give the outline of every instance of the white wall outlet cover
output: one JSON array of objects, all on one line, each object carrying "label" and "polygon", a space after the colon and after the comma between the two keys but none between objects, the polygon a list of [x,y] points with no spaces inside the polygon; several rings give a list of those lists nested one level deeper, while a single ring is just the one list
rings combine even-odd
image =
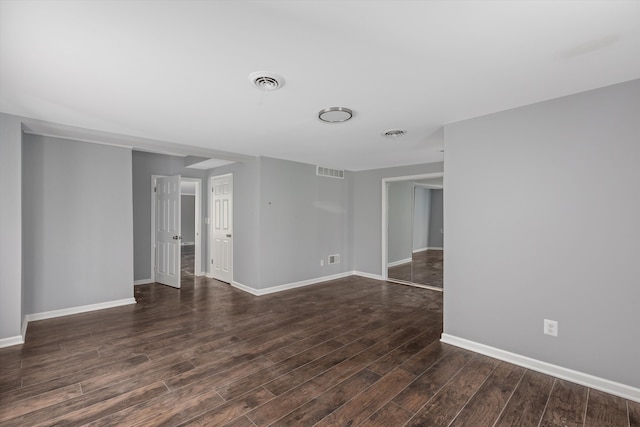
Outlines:
[{"label": "white wall outlet cover", "polygon": [[556,337],[558,336],[558,322],[553,320],[545,319],[544,320],[544,334]]}]

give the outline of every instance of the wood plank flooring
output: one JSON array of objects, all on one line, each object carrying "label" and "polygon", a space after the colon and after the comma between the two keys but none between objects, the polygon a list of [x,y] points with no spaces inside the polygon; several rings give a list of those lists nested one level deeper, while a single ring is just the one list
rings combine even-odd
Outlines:
[{"label": "wood plank flooring", "polygon": [[564,381],[438,342],[442,327],[442,293],[356,277],[351,277],[257,298],[217,281],[186,275],[180,290],[154,284],[134,287],[138,304],[30,323],[25,344],[0,350],[0,426],[11,426],[283,426],[640,426],[640,404]]}]

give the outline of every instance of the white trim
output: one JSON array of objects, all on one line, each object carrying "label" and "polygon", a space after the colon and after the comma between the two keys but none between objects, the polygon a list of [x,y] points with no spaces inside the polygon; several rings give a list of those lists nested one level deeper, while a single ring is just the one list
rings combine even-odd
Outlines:
[{"label": "white trim", "polygon": [[280,285],[259,289],[252,288],[235,281],[232,281],[231,285],[237,288],[256,296],[260,296],[270,294],[306,286],[323,282],[347,277],[353,275],[352,270],[347,272],[311,279]]},{"label": "white trim", "polygon": [[258,290],[242,284],[238,282],[232,280],[231,285],[232,286],[243,291],[255,296],[259,296],[262,295]]},{"label": "white trim", "polygon": [[154,283],[154,281],[152,278],[148,278],[146,279],[134,280],[133,284],[136,285],[142,285],[147,284]]},{"label": "white trim", "polygon": [[416,175],[393,177],[383,178],[381,184],[382,191],[381,192],[381,208],[382,212],[381,231],[382,229],[381,238],[381,268],[383,281],[388,278],[388,274],[386,266],[388,262],[388,253],[387,240],[388,226],[387,222],[388,210],[388,188],[390,182],[403,181],[407,181],[419,179],[426,179],[444,177],[444,172],[435,172],[437,173],[432,173]]},{"label": "white trim", "polygon": [[16,345],[24,344],[24,341],[23,336],[19,335],[17,336],[0,339],[0,348],[8,347]]},{"label": "white trim", "polygon": [[482,354],[539,372],[611,394],[627,399],[640,402],[640,389],[581,372],[538,360],[472,341],[443,333],[441,336],[441,342],[459,347]]},{"label": "white trim", "polygon": [[24,342],[26,340],[26,336],[28,324],[28,319],[27,321],[26,316],[23,317],[21,332],[22,338]]},{"label": "white trim", "polygon": [[441,287],[434,286],[416,283],[392,278],[388,278],[387,281],[393,283],[399,284],[407,286],[415,287],[439,292],[443,293],[443,288]]},{"label": "white trim", "polygon": [[110,308],[131,304],[135,304],[136,302],[135,298],[124,299],[111,301],[63,309],[25,315],[26,322],[41,320],[76,314]]},{"label": "white trim", "polygon": [[392,262],[387,264],[387,268],[397,266],[403,264],[410,263],[412,260],[412,258],[406,258],[404,259]]},{"label": "white trim", "polygon": [[376,280],[385,280],[382,275],[369,273],[365,272],[357,271],[352,271],[353,275]]},{"label": "white trim", "polygon": [[413,253],[416,253],[429,250],[444,250],[444,248],[442,247],[425,247],[423,248],[415,249],[414,248]]}]

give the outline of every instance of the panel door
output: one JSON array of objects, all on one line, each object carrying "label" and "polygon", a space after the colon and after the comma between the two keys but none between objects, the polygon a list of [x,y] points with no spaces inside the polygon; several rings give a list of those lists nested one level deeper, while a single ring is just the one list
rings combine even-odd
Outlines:
[{"label": "panel door", "polygon": [[181,206],[180,175],[168,177],[157,178],[156,183],[156,257],[155,264],[156,268],[155,277],[155,282],[175,287],[180,288],[181,250],[181,217]]},{"label": "panel door", "polygon": [[216,279],[224,282],[231,283],[232,279],[233,251],[233,215],[232,211],[233,207],[233,179],[232,175],[226,175],[224,176],[211,178],[212,192],[212,216],[211,220],[212,256],[211,262],[212,272],[212,276]]}]

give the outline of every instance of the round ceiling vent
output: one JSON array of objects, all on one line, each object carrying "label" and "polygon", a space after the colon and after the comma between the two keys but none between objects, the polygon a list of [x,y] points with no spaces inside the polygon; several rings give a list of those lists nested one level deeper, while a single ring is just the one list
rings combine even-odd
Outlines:
[{"label": "round ceiling vent", "polygon": [[386,137],[397,138],[406,134],[407,132],[406,130],[396,129],[391,129],[391,130],[384,131],[382,135]]},{"label": "round ceiling vent", "polygon": [[284,85],[284,79],[280,76],[276,74],[270,72],[264,71],[259,71],[253,73],[249,75],[249,80],[259,89],[266,91],[271,91],[276,90],[280,88]]}]

